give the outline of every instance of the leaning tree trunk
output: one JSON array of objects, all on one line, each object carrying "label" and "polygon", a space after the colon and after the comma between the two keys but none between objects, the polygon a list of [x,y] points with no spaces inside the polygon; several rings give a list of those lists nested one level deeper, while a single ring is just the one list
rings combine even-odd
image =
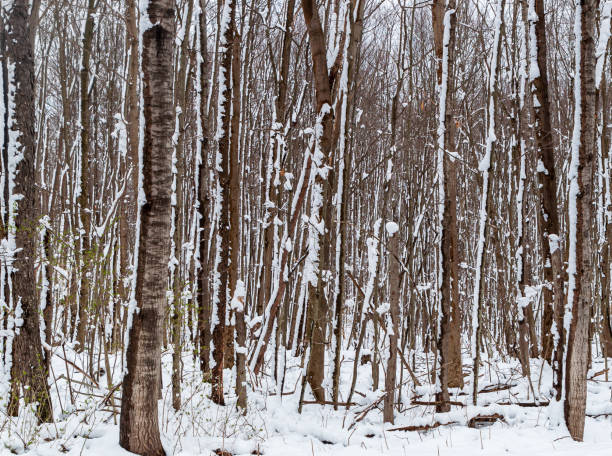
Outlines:
[{"label": "leaning tree trunk", "polygon": [[567,306],[571,316],[567,340],[564,413],[567,426],[573,439],[582,442],[584,431],[586,400],[586,381],[589,353],[589,329],[592,293],[591,289],[593,269],[592,261],[593,245],[592,221],[594,197],[594,162],[597,151],[595,137],[595,16],[598,1],[594,0],[582,0],[576,4],[575,19],[575,38],[574,123],[570,169],[568,176],[570,180],[568,201],[569,221],[568,290]]},{"label": "leaning tree trunk", "polygon": [[3,74],[7,80],[3,87],[8,88],[7,101],[6,127],[10,132],[10,142],[6,144],[8,161],[17,166],[6,181],[11,179],[14,186],[7,202],[8,210],[7,236],[12,249],[12,264],[7,264],[8,280],[12,281],[12,295],[15,315],[22,317],[15,319],[13,327],[15,334],[12,344],[11,391],[8,407],[8,415],[17,415],[20,396],[23,395],[26,402],[38,402],[37,413],[40,422],[52,421],[52,412],[47,379],[48,375],[41,341],[39,303],[35,271],[37,255],[36,238],[39,211],[36,187],[35,154],[35,106],[33,45],[29,14],[29,2],[25,0],[14,0],[8,10],[6,41],[6,62],[11,71]]},{"label": "leaning tree trunk", "polygon": [[175,32],[175,18],[174,3],[170,0],[150,0],[147,12],[151,25],[142,32],[142,63],[143,91],[141,98],[144,126],[143,144],[140,154],[139,204],[140,208],[137,239],[135,287],[130,305],[131,325],[127,350],[127,371],[123,383],[120,423],[120,445],[128,451],[154,456],[165,454],[160,439],[157,404],[160,386],[161,364],[160,356],[162,323],[168,277],[168,263],[170,255],[172,160],[173,107],[172,90],[173,59]]}]

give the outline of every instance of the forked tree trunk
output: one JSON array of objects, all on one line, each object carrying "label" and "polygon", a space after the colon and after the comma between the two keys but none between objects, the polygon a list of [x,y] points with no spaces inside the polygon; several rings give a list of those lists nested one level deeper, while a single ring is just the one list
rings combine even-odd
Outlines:
[{"label": "forked tree trunk", "polygon": [[123,383],[120,423],[120,445],[127,450],[141,455],[154,456],[165,454],[160,439],[157,404],[161,377],[161,362],[160,357],[162,320],[166,297],[170,251],[172,160],[172,134],[174,127],[172,88],[173,60],[175,33],[175,18],[174,3],[170,0],[150,0],[147,11],[151,25],[142,34],[142,47],[143,51],[141,68],[143,80],[142,108],[144,125],[143,148],[141,152],[141,181],[139,191],[147,201],[140,200],[139,228],[137,242],[137,263],[133,306],[138,306],[138,311],[132,308],[132,319],[127,350],[127,371]]}]

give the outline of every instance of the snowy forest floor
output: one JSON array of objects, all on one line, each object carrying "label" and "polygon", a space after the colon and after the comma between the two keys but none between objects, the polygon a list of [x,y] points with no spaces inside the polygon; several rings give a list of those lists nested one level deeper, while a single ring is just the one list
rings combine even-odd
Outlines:
[{"label": "snowy forest floor", "polygon": [[[164,381],[163,398],[159,403],[159,418],[163,442],[168,455],[249,455],[378,455],[553,455],[608,456],[612,454],[612,382],[605,382],[604,361],[596,358],[589,372],[585,442],[573,442],[561,422],[562,412],[556,403],[546,406],[521,406],[517,403],[534,403],[534,397],[516,362],[497,358],[484,361],[479,384],[478,407],[472,405],[470,378],[471,367],[469,358],[464,358],[466,386],[461,390],[453,388],[451,400],[457,402],[449,413],[435,414],[433,406],[413,403],[433,401],[427,373],[434,359],[416,355],[415,374],[423,386],[415,388],[404,376],[400,409],[393,425],[382,423],[382,390],[373,392],[370,364],[360,366],[354,402],[358,405],[334,411],[332,406],[305,404],[302,414],[298,414],[301,372],[298,358],[288,358],[283,396],[279,397],[277,384],[271,376],[264,376],[261,384],[253,389],[249,386],[248,413],[242,417],[235,408],[233,371],[226,370],[226,407],[217,406],[209,400],[210,385],[203,381],[189,351],[185,352],[181,411],[172,411],[170,376],[173,355],[165,352],[162,357]],[[18,419],[0,415],[0,454],[67,455],[103,456],[129,454],[118,445],[119,426],[121,357],[94,357],[55,346],[51,382],[55,422],[38,427],[33,413],[23,413]],[[533,359],[531,367],[533,386],[542,402],[548,402],[552,375],[549,366]],[[345,401],[351,384],[353,361],[352,353],[346,352],[342,366],[341,400]],[[496,414],[502,419],[490,424],[476,428],[468,427],[471,417]],[[430,427],[436,423],[441,424],[433,429],[417,431],[392,430],[409,426]],[[91,361],[96,365],[107,366],[94,375],[85,374]],[[384,373],[381,368],[380,385],[384,385]],[[307,390],[305,401],[313,399]]]}]

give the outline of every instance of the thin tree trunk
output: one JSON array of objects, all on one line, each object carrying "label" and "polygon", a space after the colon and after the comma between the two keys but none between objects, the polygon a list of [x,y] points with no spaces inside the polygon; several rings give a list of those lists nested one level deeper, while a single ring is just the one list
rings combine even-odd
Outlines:
[{"label": "thin tree trunk", "polygon": [[485,263],[484,259],[485,253],[485,244],[488,237],[492,207],[489,172],[495,156],[494,151],[496,144],[496,123],[498,88],[498,75],[501,58],[501,42],[503,34],[504,0],[496,0],[495,15],[495,31],[489,76],[488,111],[487,115],[488,127],[485,155],[479,165],[479,169],[482,173],[482,194],[479,212],[479,236],[477,250],[477,260],[476,271],[477,275],[475,280],[472,315],[473,394],[473,404],[477,406],[478,381],[481,346],[482,317],[484,296]]},{"label": "thin tree trunk", "polygon": [[[439,60],[437,71],[437,87],[439,98],[439,112],[437,138],[437,166],[440,242],[438,258],[439,314],[438,347],[440,368],[437,382],[436,407],[437,412],[446,412],[450,410],[448,389],[449,385],[449,367],[461,368],[460,351],[458,364],[456,350],[452,344],[460,346],[460,338],[457,333],[459,323],[455,318],[459,311],[453,287],[458,281],[457,272],[456,243],[456,174],[453,161],[448,155],[453,149],[451,130],[452,119],[449,108],[452,92],[452,75],[454,59],[456,11],[454,0],[447,1],[445,7],[440,0],[436,0],[432,5],[432,16],[436,54]],[[452,377],[457,380],[455,372]],[[454,384],[461,383],[455,380]]]},{"label": "thin tree trunk", "polygon": [[217,128],[218,152],[217,165],[219,188],[218,242],[217,263],[218,285],[214,299],[216,307],[215,324],[212,335],[214,347],[213,353],[212,380],[213,385],[212,398],[214,402],[221,405],[225,405],[223,390],[223,373],[226,357],[226,345],[227,291],[231,288],[230,273],[232,247],[230,219],[231,180],[231,159],[230,140],[232,92],[231,80],[232,76],[232,55],[234,43],[234,34],[235,0],[225,0],[222,4],[222,29],[220,30],[221,60],[219,72],[219,99]]},{"label": "thin tree trunk", "polygon": [[205,0],[199,0],[200,11],[198,20],[199,32],[199,52],[201,56],[199,71],[200,104],[197,108],[199,112],[200,145],[199,170],[199,177],[197,193],[198,197],[198,206],[200,219],[199,250],[200,267],[197,278],[198,325],[199,339],[199,352],[200,368],[204,376],[210,372],[210,341],[211,343],[209,278],[210,266],[209,244],[210,222],[209,218],[210,204],[208,156],[209,152],[208,125],[208,113],[206,107],[209,90],[209,58],[207,50],[207,33],[205,7]]},{"label": "thin tree trunk", "polygon": [[80,218],[80,251],[78,252],[80,260],[80,278],[78,322],[76,338],[79,352],[85,349],[85,338],[87,330],[87,324],[90,288],[91,258],[90,228],[91,223],[90,184],[90,99],[89,95],[90,83],[89,77],[94,27],[95,0],[88,0],[87,15],[82,43],[83,47],[80,74],[80,116],[81,130],[80,143],[81,147],[80,168],[80,193],[78,199]]},{"label": "thin tree trunk", "polygon": [[[531,43],[529,48],[530,76],[534,100],[533,107],[535,120],[534,125],[537,148],[537,173],[540,202],[538,214],[538,224],[544,275],[544,280],[547,286],[542,289],[543,308],[542,325],[542,346],[544,359],[551,361],[554,347],[553,332],[559,332],[562,341],[563,336],[559,326],[562,319],[559,314],[562,310],[563,288],[562,257],[559,240],[559,226],[558,205],[556,193],[556,174],[554,160],[554,145],[548,88],[547,50],[544,0],[530,0],[528,16],[531,37],[535,37],[535,43]],[[555,370],[557,378],[561,370],[560,358],[563,354],[555,355]],[[556,331],[551,330],[554,318]],[[560,386],[560,377],[554,382]]]}]

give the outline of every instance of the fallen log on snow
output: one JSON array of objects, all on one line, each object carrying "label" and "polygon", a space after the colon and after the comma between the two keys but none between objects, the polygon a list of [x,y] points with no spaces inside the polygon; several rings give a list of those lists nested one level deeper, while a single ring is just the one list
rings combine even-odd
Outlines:
[{"label": "fallen log on snow", "polygon": [[468,427],[473,428],[479,428],[484,426],[491,425],[498,421],[504,421],[504,417],[501,415],[496,413],[489,415],[478,415],[471,418],[468,422]]}]

